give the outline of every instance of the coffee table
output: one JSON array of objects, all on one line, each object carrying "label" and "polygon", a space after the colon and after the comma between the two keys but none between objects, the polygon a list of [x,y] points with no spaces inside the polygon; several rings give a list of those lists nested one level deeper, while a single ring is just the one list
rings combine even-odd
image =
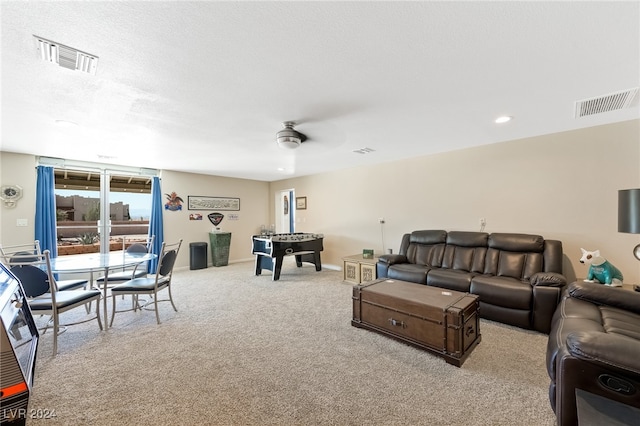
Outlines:
[{"label": "coffee table", "polygon": [[460,367],[481,339],[478,311],[479,300],[478,296],[446,289],[396,280],[382,279],[370,283],[353,287],[353,318],[351,322],[353,326],[373,331],[425,350],[443,358],[448,363]]}]

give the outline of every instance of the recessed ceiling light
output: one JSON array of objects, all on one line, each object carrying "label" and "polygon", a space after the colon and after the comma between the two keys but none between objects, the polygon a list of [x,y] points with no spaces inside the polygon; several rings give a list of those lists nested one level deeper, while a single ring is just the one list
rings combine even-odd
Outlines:
[{"label": "recessed ceiling light", "polygon": [[500,116],[502,117],[498,117],[495,121],[495,123],[500,124],[506,123],[512,120],[514,118],[511,116]]},{"label": "recessed ceiling light", "polygon": [[55,124],[60,127],[73,127],[78,126],[78,124],[72,121],[57,119],[59,120],[55,120]]}]

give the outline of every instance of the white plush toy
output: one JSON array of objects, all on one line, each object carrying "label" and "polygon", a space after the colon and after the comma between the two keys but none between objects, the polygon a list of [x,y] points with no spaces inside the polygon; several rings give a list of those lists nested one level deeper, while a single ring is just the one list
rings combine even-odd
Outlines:
[{"label": "white plush toy", "polygon": [[613,265],[601,256],[599,250],[588,251],[582,248],[581,247],[582,255],[579,263],[588,264],[589,266],[589,270],[585,282],[594,282],[594,278],[598,282],[609,286],[620,287],[622,286],[623,276],[621,272]]}]

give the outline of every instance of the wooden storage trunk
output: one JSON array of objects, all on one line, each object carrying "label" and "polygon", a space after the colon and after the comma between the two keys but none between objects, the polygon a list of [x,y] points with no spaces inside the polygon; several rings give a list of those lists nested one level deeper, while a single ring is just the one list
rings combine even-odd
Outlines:
[{"label": "wooden storage trunk", "polygon": [[473,349],[481,340],[478,312],[478,296],[450,290],[396,280],[383,279],[366,285],[356,285],[353,289],[353,314],[352,325],[374,331],[426,350],[444,358],[450,364],[461,366]]}]

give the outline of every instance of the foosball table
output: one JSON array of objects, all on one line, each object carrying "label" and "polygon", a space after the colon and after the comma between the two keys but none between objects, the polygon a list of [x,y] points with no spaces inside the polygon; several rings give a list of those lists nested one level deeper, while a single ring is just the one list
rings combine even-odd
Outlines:
[{"label": "foosball table", "polygon": [[322,267],[320,253],[323,249],[323,235],[312,233],[285,233],[287,234],[261,235],[256,235],[252,236],[252,254],[256,255],[255,270],[255,275],[261,275],[262,269],[266,269],[272,271],[272,280],[279,280],[283,261],[284,256],[292,255],[295,257],[297,267],[301,267],[303,262],[314,263],[316,271],[321,271]]}]

